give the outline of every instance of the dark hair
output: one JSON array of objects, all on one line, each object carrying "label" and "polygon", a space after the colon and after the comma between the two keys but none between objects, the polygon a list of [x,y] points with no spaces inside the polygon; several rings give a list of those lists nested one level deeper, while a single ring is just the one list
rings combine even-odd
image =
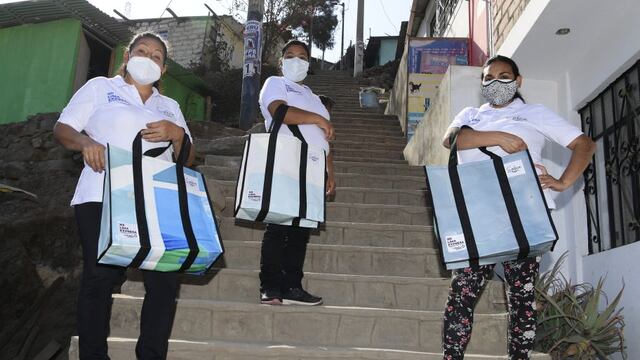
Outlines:
[{"label": "dark hair", "polygon": [[319,97],[322,103],[325,107],[333,108],[334,104],[335,106],[335,102],[331,97],[324,95],[319,95]]},{"label": "dark hair", "polygon": [[[131,52],[138,44],[141,40],[146,39],[152,39],[157,41],[161,44],[163,51],[163,65],[165,65],[168,59],[168,46],[166,42],[157,34],[152,32],[145,32],[134,35],[127,47],[127,51],[131,54]],[[122,64],[122,65],[117,73],[123,77],[125,77],[127,73],[126,70],[126,64]],[[153,87],[160,89],[161,84],[160,79],[153,84]]]},{"label": "dark hair", "polygon": [[[483,70],[490,65],[496,62],[500,62],[508,64],[511,68],[512,72],[516,78],[521,75],[518,67],[514,60],[508,57],[500,55],[496,55],[488,59],[483,66]],[[518,98],[524,102],[526,102],[518,90],[512,99]],[[481,76],[481,80],[484,80],[484,72]]]},{"label": "dark hair", "polygon": [[284,45],[282,49],[282,55],[283,57],[289,47],[297,45],[303,47],[306,52],[309,58],[310,54],[309,46],[305,43],[301,41],[297,40],[291,40]]}]

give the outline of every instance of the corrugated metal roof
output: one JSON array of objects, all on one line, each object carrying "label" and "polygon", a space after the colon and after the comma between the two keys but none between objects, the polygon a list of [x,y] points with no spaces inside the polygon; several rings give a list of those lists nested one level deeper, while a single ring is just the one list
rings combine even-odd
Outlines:
[{"label": "corrugated metal roof", "polygon": [[131,38],[132,33],[129,29],[128,23],[111,17],[101,11],[85,0],[30,0],[4,4],[0,5],[0,28],[10,27],[24,24],[39,23],[51,21],[66,18],[74,18],[80,20],[85,28],[92,33],[108,44],[114,46],[119,43],[126,42]]}]

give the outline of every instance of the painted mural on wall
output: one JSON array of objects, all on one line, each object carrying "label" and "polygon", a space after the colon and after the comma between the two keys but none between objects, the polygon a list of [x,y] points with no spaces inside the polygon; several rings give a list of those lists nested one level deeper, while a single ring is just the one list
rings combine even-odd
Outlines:
[{"label": "painted mural on wall", "polygon": [[462,38],[412,38],[409,43],[408,64],[409,79],[408,84],[408,93],[407,136],[409,141],[413,135],[416,128],[434,99],[440,83],[449,65],[468,65],[468,39]]}]

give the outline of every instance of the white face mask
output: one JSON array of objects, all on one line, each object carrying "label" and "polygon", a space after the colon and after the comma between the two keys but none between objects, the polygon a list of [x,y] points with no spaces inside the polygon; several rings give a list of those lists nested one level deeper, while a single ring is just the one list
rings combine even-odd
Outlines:
[{"label": "white face mask", "polygon": [[152,84],[160,79],[161,75],[161,69],[159,65],[149,58],[140,56],[135,56],[130,58],[126,66],[126,70],[137,83],[143,85],[147,85]]},{"label": "white face mask", "polygon": [[309,62],[296,57],[292,58],[282,60],[282,72],[284,77],[291,81],[296,82],[300,82],[306,78],[309,67]]}]

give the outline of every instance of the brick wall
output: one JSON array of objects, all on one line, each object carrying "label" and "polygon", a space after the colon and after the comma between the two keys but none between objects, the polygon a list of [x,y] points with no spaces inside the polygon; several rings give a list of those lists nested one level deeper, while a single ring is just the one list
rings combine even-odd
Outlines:
[{"label": "brick wall", "polygon": [[203,47],[208,21],[206,18],[200,19],[186,19],[182,21],[171,18],[165,19],[139,22],[132,30],[138,32],[150,31],[161,34],[166,32],[169,45],[169,57],[184,67],[189,68],[192,63],[197,63],[201,60]]},{"label": "brick wall", "polygon": [[503,42],[529,2],[531,0],[492,0],[493,26],[493,35],[494,49],[498,51]]}]

